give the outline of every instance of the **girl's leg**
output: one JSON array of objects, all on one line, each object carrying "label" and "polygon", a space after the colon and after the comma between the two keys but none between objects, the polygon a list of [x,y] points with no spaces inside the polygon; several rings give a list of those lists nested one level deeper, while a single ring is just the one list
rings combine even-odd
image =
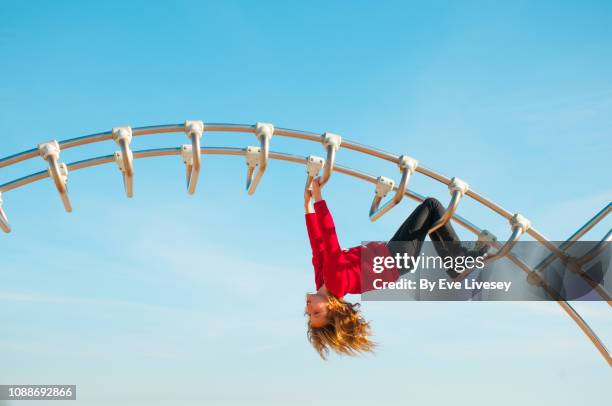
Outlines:
[{"label": "girl's leg", "polygon": [[[411,256],[418,256],[421,250],[422,244],[426,237],[431,226],[444,215],[445,209],[443,205],[435,198],[428,198],[415,209],[399,228],[388,244],[389,248],[392,253],[406,253]],[[449,221],[445,226],[440,228],[430,235],[437,253],[441,256],[455,256],[461,254],[461,246],[459,238]]]},{"label": "girl's leg", "polygon": [[[430,237],[438,254],[442,256],[447,256],[449,255],[454,257],[463,254],[463,248],[459,237],[449,221],[430,235]],[[428,198],[428,203],[432,208],[430,219],[432,220],[430,227],[438,221],[444,214],[446,210],[442,203],[436,199],[432,198]]]}]

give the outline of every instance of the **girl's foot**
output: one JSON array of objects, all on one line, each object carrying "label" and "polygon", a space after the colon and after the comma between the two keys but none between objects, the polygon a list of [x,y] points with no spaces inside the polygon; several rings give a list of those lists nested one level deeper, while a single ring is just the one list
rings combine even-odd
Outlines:
[{"label": "girl's foot", "polygon": [[490,245],[485,242],[481,241],[477,241],[471,246],[462,246],[463,252],[464,257],[470,257],[474,258],[479,257],[485,257],[489,251]]}]

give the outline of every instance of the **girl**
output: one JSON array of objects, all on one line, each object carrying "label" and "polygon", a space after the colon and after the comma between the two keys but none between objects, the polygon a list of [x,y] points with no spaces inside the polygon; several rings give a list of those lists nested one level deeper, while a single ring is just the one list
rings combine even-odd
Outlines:
[{"label": "girl", "polygon": [[[350,303],[343,300],[345,294],[359,294],[371,289],[372,284],[365,282],[362,278],[375,275],[368,266],[374,256],[393,256],[398,253],[416,257],[420,253],[422,245],[432,225],[443,216],[445,209],[439,201],[433,198],[428,198],[415,209],[399,228],[388,244],[374,242],[344,250],[340,248],[333,220],[326,203],[322,198],[319,177],[313,181],[312,190],[305,190],[305,219],[312,252],[312,262],[315,273],[316,293],[307,294],[305,313],[308,317],[308,326],[307,335],[310,342],[323,359],[327,357],[330,348],[339,354],[354,355],[360,352],[373,351],[374,343],[369,339],[370,327],[361,315],[358,303]],[[473,250],[462,246],[459,239],[450,222],[429,235],[437,252],[441,257],[462,255],[475,257],[484,256],[488,246],[477,244]],[[394,281],[410,270],[390,268],[374,276],[385,281]],[[459,274],[450,268],[447,272],[452,279]]]}]

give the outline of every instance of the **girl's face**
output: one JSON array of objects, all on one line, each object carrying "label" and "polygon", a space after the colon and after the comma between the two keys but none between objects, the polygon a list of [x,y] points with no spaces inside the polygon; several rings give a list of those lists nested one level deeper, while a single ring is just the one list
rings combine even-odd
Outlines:
[{"label": "girl's face", "polygon": [[328,300],[327,296],[319,293],[315,293],[311,294],[306,294],[306,305],[305,312],[309,317],[309,322],[311,327],[316,328],[322,327],[328,323],[327,317],[328,311]]}]

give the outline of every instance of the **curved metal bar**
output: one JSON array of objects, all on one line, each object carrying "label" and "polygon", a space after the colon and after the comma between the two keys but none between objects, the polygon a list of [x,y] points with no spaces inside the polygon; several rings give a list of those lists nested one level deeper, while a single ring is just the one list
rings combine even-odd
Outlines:
[{"label": "curved metal bar", "polygon": [[[609,230],[605,237],[595,246],[579,259],[568,254],[562,260],[565,267],[572,272],[580,276],[601,298],[605,300],[608,305],[612,307],[612,297],[608,291],[588,274],[584,271],[583,266],[594,259],[598,255],[606,248],[608,247],[609,242],[612,238],[612,230]],[[538,270],[534,269],[534,273],[542,272],[545,268]]]},{"label": "curved metal bar", "polygon": [[66,212],[72,212],[72,207],[68,196],[67,183],[68,169],[66,165],[62,163],[59,163],[60,149],[58,142],[55,140],[54,140],[38,145],[40,155],[48,164],[48,173],[54,182],[54,183],[63,203]]},{"label": "curved metal bar", "polygon": [[[610,355],[605,346],[592,329],[568,303],[558,299],[558,303],[589,339],[608,363],[612,365]],[[1,185],[0,190],[9,191],[43,179],[49,176],[48,171],[41,171]],[[164,148],[138,151],[133,152],[135,159],[164,156],[175,156],[181,154],[181,148]],[[113,156],[109,155],[83,160],[67,165],[71,171],[87,168],[113,162]],[[209,147],[201,149],[201,154],[216,155],[243,156],[247,152],[240,148],[217,148]],[[359,171],[336,165],[334,171],[374,184],[376,183],[376,177]],[[282,153],[270,152],[269,158],[301,164],[307,164],[307,158]],[[471,232],[477,235],[484,231],[459,215],[455,214],[452,219]],[[530,268],[510,252],[506,257],[526,272],[531,272]],[[407,189],[404,194],[413,200],[420,202],[424,201],[426,197]]]},{"label": "curved metal bar", "polygon": [[[575,242],[577,241],[608,215],[612,210],[612,201],[604,207],[568,238],[559,248],[565,252],[574,245]],[[558,257],[553,253],[551,253],[534,268],[536,271],[540,271],[552,263]]]},{"label": "curved metal bar", "polygon": [[465,182],[458,178],[453,177],[449,185],[449,190],[452,197],[446,210],[442,217],[432,226],[428,232],[429,235],[445,225],[451,219],[455,212],[461,199],[469,189],[469,185]]},{"label": "curved metal bar", "polygon": [[604,344],[586,322],[572,306],[568,302],[564,301],[556,301],[568,315],[579,327],[585,334],[600,353],[606,361],[611,368],[612,366],[612,357]]},{"label": "curved metal bar", "polygon": [[[557,302],[566,313],[577,325],[583,332],[599,352],[610,367],[612,365],[612,358],[608,350],[603,342],[574,308],[566,301],[562,299],[554,289],[544,283],[539,273],[529,269],[530,268],[522,263],[521,269],[528,273],[527,280],[529,284],[542,288],[545,292]],[[513,262],[517,263],[518,259],[512,254],[507,257],[514,260]]]},{"label": "curved metal bar", "polygon": [[[368,146],[347,140],[343,140],[341,147],[365,154],[397,164],[399,160],[399,156]],[[106,140],[112,139],[112,135],[109,131],[65,140],[60,142],[61,149],[65,149]],[[185,127],[181,124],[169,124],[152,126],[133,128],[133,136],[157,134],[183,132]],[[206,124],[206,131],[213,132],[223,132],[254,133],[256,129],[251,125],[218,123]],[[311,132],[281,128],[276,128],[274,134],[287,137],[315,142],[321,142],[321,134]],[[508,220],[512,217],[511,213],[500,206],[472,190],[468,190],[466,195]],[[25,151],[0,159],[0,168],[14,164],[39,155],[35,149]],[[533,227],[528,230],[528,234],[543,244],[557,256],[562,257],[562,251],[552,244],[540,233]],[[452,181],[447,177],[421,165],[415,171],[447,185]],[[331,176],[332,171],[328,170],[327,179]],[[334,165],[328,164],[330,170]]]},{"label": "curved metal bar", "polygon": [[39,152],[38,148],[34,148],[5,157],[0,159],[0,168],[8,166],[39,156]]},{"label": "curved metal bar", "polygon": [[332,174],[334,169],[336,153],[342,143],[342,136],[328,132],[325,132],[321,137],[321,142],[326,149],[327,153],[327,157],[325,162],[324,171],[323,175],[319,183],[322,188],[329,180]]},{"label": "curved metal bar", "polygon": [[113,139],[119,146],[121,150],[115,153],[115,159],[119,168],[122,173],[123,177],[124,188],[127,196],[129,198],[133,197],[133,176],[134,172],[133,167],[133,155],[130,146],[132,138],[132,129],[128,126],[123,127],[117,127],[112,129],[112,135]]},{"label": "curved metal bar", "polygon": [[568,242],[572,243],[578,240],[583,236],[602,220],[612,211],[612,202],[610,202],[605,206],[594,216],[582,226],[573,234],[569,237]]},{"label": "curved metal bar", "polygon": [[2,193],[0,191],[0,228],[6,233],[10,233],[11,231],[10,223],[6,214],[2,207],[3,205]]},{"label": "curved metal bar", "polygon": [[[89,144],[110,140],[112,140],[112,131],[92,134],[68,139],[58,142],[59,146],[63,150]],[[182,132],[185,127],[181,124],[167,124],[163,125],[148,126],[132,128],[132,132],[133,136],[137,136],[157,134]],[[0,168],[12,165],[35,157],[39,155],[38,148],[28,150],[2,158],[0,158]],[[226,125],[216,125],[217,127],[221,126],[229,128],[238,126],[245,129],[240,132],[248,132],[245,125],[236,125],[228,124]]]},{"label": "curved metal bar", "polygon": [[521,229],[518,227],[513,227],[511,235],[506,242],[496,253],[485,258],[485,262],[488,263],[493,262],[504,257],[508,255],[512,249],[521,237],[522,233]]},{"label": "curved metal bar", "polygon": [[534,272],[541,272],[556,260],[559,259],[572,271],[577,274],[598,293],[600,297],[606,301],[608,305],[612,307],[612,297],[606,289],[582,270],[582,266],[594,258],[599,252],[598,250],[603,249],[606,245],[605,240],[610,237],[610,231],[599,244],[582,257],[577,259],[570,256],[567,252],[576,242],[598,223],[605,218],[610,211],[612,204],[608,204],[593,217],[582,226],[559,247],[561,254],[556,256],[554,252],[549,255],[534,268]]},{"label": "curved metal bar", "polygon": [[[343,140],[341,147],[395,163],[399,163],[399,156],[371,147],[350,141]],[[181,123],[133,128],[133,136],[179,132],[184,131],[184,127]],[[70,139],[60,142],[60,146],[64,149],[101,141],[111,139],[113,134],[105,132]],[[273,134],[287,137],[316,142],[321,142],[322,135],[316,133],[282,128],[277,128]],[[226,132],[255,133],[255,128],[251,125],[214,123],[206,126],[207,131],[214,132]],[[511,213],[472,190],[468,190],[466,195],[508,220],[512,217]],[[550,242],[532,226],[527,233],[545,246],[555,255],[561,259],[564,255],[563,251]],[[36,150],[30,150],[0,159],[0,168],[37,156]],[[449,178],[421,165],[415,169],[416,171],[435,180],[448,185],[451,181]],[[333,164],[328,158],[327,170],[323,178],[327,181],[332,172]]]},{"label": "curved metal bar", "polygon": [[[527,279],[530,284],[539,286],[546,291],[549,296],[555,298],[555,300],[586,336],[595,347],[607,363],[612,367],[612,358],[604,343],[589,325],[569,303],[561,298],[548,286],[544,282],[538,274],[520,259],[510,252],[505,256],[520,269],[527,273]],[[461,281],[467,277],[473,270],[472,269],[462,273],[456,280]],[[492,244],[497,246],[498,250],[502,249],[499,242],[493,240]],[[487,230],[482,230],[483,234]]]},{"label": "curved metal bar", "polygon": [[[8,192],[49,177],[48,171],[40,171],[5,183],[0,185],[0,192]],[[104,164],[114,162],[114,155],[106,155],[74,162],[68,165],[68,170],[73,171],[85,168]],[[132,152],[135,159],[164,156],[175,156],[181,154],[181,148],[160,148]],[[244,156],[246,152],[244,148],[208,147],[200,149],[202,154],[211,155],[238,156]],[[357,170],[347,168],[339,165],[335,165],[333,171],[340,173],[374,184],[376,183],[376,177]],[[270,159],[280,160],[297,163],[306,164],[306,158],[288,154],[275,152],[271,151],[269,155]],[[478,235],[482,230],[468,220],[455,213],[452,220],[474,234]],[[426,197],[408,189],[404,194],[411,199],[419,203],[423,202]],[[210,125],[206,125],[207,132]]]},{"label": "curved metal bar", "polygon": [[249,195],[253,195],[267,167],[269,152],[270,141],[274,133],[274,125],[267,123],[262,123],[258,122],[255,126],[256,135],[260,142],[260,147],[246,147],[247,171],[247,179],[246,188]]},{"label": "curved metal bar", "polygon": [[[555,298],[555,300],[586,336],[591,342],[609,365],[612,366],[612,358],[604,343],[589,325],[569,303],[561,298],[543,282],[539,274],[535,272],[526,264],[512,253],[509,253],[506,257],[520,269],[527,273],[527,277],[530,284],[539,286],[546,291],[549,296]],[[465,279],[471,271],[467,271],[461,274],[462,278],[457,280]],[[499,250],[501,244],[495,241],[494,244],[498,246]],[[535,280],[530,280],[531,276],[535,276]]]},{"label": "curved metal bar", "polygon": [[418,161],[408,156],[402,156],[398,165],[402,175],[399,186],[393,198],[388,201],[380,208],[379,207],[383,198],[394,188],[394,184],[393,180],[380,176],[377,180],[375,195],[371,205],[369,216],[371,221],[375,221],[389,211],[398,204],[399,204],[403,197],[409,182],[411,175],[418,166]]},{"label": "curved metal bar", "polygon": [[[371,147],[350,141],[344,140],[341,147],[395,163],[399,163],[399,156]],[[112,139],[112,133],[104,132],[70,139],[59,142],[62,149],[70,148],[82,145]],[[184,128],[183,124],[168,124],[133,128],[133,136],[156,134],[182,132]],[[253,133],[256,129],[251,125],[214,123],[206,125],[206,130],[212,132],[226,132]],[[508,220],[512,217],[511,213],[473,190],[467,190],[466,195]],[[282,128],[277,128],[273,134],[282,136],[316,142],[321,142],[321,135],[316,133]],[[526,233],[544,245],[557,257],[563,258],[564,252],[552,243],[543,235],[532,226]],[[0,159],[0,168],[32,158],[38,155],[37,151],[35,149],[25,151]],[[415,171],[449,186],[451,180],[447,177],[421,165]],[[324,176],[326,182],[331,175],[332,170],[328,170]],[[328,162],[328,169],[333,168],[333,163]]]},{"label": "curved metal bar", "polygon": [[577,263],[581,266],[588,263],[600,254],[603,250],[609,246],[609,244],[612,240],[612,229],[610,229],[604,237],[598,244],[577,260]]},{"label": "curved metal bar", "polygon": [[[184,125],[186,134],[191,141],[191,144],[189,149],[189,158],[185,160],[187,172],[187,188],[189,194],[194,194],[198,181],[201,168],[201,154],[197,152],[201,150],[200,142],[204,129],[204,124],[202,121],[192,120],[187,120]],[[184,145],[183,150],[187,150]]]}]

